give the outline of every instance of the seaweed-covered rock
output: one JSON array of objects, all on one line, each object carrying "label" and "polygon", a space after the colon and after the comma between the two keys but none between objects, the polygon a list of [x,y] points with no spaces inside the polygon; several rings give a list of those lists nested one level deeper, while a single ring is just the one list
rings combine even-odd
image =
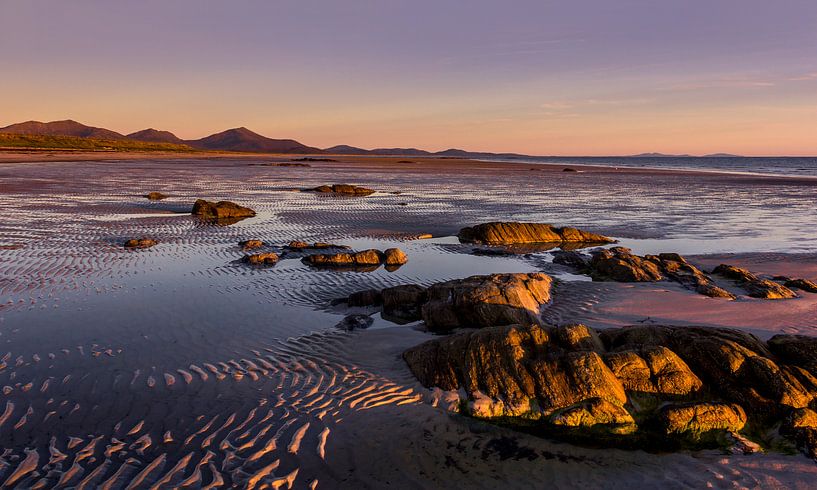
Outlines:
[{"label": "seaweed-covered rock", "polygon": [[476,243],[492,245],[508,245],[550,243],[555,244],[570,243],[602,244],[615,242],[611,238],[570,227],[555,227],[549,224],[513,222],[491,222],[463,228],[458,233],[459,240],[466,243]]}]

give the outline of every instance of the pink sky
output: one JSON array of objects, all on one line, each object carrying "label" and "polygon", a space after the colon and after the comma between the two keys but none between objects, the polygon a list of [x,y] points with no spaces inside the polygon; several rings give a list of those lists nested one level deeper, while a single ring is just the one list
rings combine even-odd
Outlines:
[{"label": "pink sky", "polygon": [[582,0],[573,2],[524,0],[509,3],[481,0],[465,3],[452,1],[244,1],[240,3],[202,0],[87,1],[29,0],[0,5],[0,36],[3,88],[0,92],[0,126],[25,120],[73,119],[127,133],[148,127],[169,130],[184,138],[199,137],[231,127],[244,126],[270,137],[291,138],[318,147],[346,144],[365,147],[415,146],[433,150],[449,148],[541,154],[609,155],[646,152],[695,153],[729,152],[750,155],[817,155],[817,3],[810,1],[721,0],[717,1]]}]

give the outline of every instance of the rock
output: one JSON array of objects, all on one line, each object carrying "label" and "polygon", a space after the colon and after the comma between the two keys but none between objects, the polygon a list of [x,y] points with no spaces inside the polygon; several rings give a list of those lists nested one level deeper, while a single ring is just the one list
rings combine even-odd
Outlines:
[{"label": "rock", "polygon": [[408,257],[403,251],[398,248],[390,248],[383,251],[384,258],[384,262],[386,265],[399,266],[406,264],[408,261]]},{"label": "rock", "polygon": [[257,265],[273,265],[277,263],[279,259],[279,255],[275,253],[269,252],[271,253],[262,253],[247,255],[244,256],[242,260],[248,264]]},{"label": "rock", "polygon": [[156,192],[155,191],[142,196],[150,200],[162,200],[168,197],[168,196],[160,192]]},{"label": "rock", "polygon": [[577,170],[572,168],[567,167],[562,169],[563,172],[577,172]]},{"label": "rock", "polygon": [[644,282],[661,281],[664,277],[659,266],[653,262],[633,254],[625,247],[614,247],[608,250],[600,250],[593,253],[590,263],[595,277],[621,282]]},{"label": "rock", "polygon": [[241,206],[235,203],[228,201],[210,202],[199,198],[195,203],[192,210],[192,214],[203,218],[216,219],[224,219],[252,217],[256,215],[255,211],[249,208]]},{"label": "rock", "polygon": [[264,246],[264,242],[260,240],[252,239],[251,240],[247,240],[239,242],[239,246],[240,246],[245,250],[250,250],[260,248]]},{"label": "rock", "polygon": [[716,403],[689,403],[687,404],[669,405],[661,408],[661,417],[666,434],[702,434],[714,430],[740,431],[746,423],[747,419],[745,411],[738,404]]},{"label": "rock", "polygon": [[790,279],[785,281],[784,286],[788,288],[794,288],[798,289],[812,293],[817,293],[817,283],[806,279]]},{"label": "rock", "polygon": [[365,329],[371,326],[374,321],[370,316],[362,314],[353,314],[347,316],[337,324],[334,327],[347,331],[351,331],[359,329]]},{"label": "rock", "polygon": [[427,301],[427,293],[425,288],[412,284],[408,285],[402,285],[384,289],[380,292],[382,299],[383,307],[382,314],[383,318],[398,323],[406,323],[421,320],[421,305]]},{"label": "rock", "polygon": [[713,270],[713,273],[718,274],[735,281],[744,289],[748,292],[749,296],[764,299],[786,299],[798,297],[797,295],[787,287],[770,280],[760,278],[745,269],[739,268],[725,264],[721,264]]},{"label": "rock", "polygon": [[554,262],[572,267],[583,273],[589,273],[595,280],[610,280],[620,282],[653,282],[667,279],[680,283],[685,287],[707,296],[735,299],[733,294],[719,287],[705,274],[676,253],[664,253],[656,255],[637,256],[625,247],[611,247],[613,248],[593,251],[590,258],[578,252],[554,252]]},{"label": "rock", "polygon": [[125,248],[133,248],[144,249],[152,247],[158,244],[158,241],[153,239],[147,238],[140,238],[136,239],[130,239],[125,242],[124,245]]},{"label": "rock", "polygon": [[535,323],[539,320],[540,307],[550,300],[551,277],[541,273],[521,274],[495,274],[487,276],[473,276],[465,279],[449,281],[432,285],[427,291],[428,299],[421,309],[422,317],[428,329],[432,331],[447,330],[460,327],[483,327],[519,323],[526,324]]},{"label": "rock", "polygon": [[372,249],[354,253],[317,254],[306,256],[303,260],[310,265],[327,267],[348,266],[379,266],[383,260],[382,253],[377,250]]},{"label": "rock", "polygon": [[312,244],[302,241],[291,241],[286,247],[287,249],[299,251],[304,250],[314,250],[337,249],[349,249],[350,247],[343,245],[339,245],[330,243],[322,242],[316,242]]},{"label": "rock", "polygon": [[631,392],[650,393],[687,396],[700,390],[703,385],[701,381],[683,360],[668,348],[661,346],[643,347],[640,351],[629,350],[610,353],[603,357],[614,374],[622,383],[625,389]]},{"label": "rock", "polygon": [[554,264],[565,265],[573,268],[581,272],[588,270],[590,260],[583,254],[573,251],[555,251],[557,252],[552,252]]},{"label": "rock", "polygon": [[468,330],[433,339],[407,350],[403,356],[411,371],[424,386],[462,394],[466,412],[479,417],[502,417],[505,424],[517,422],[526,427],[551,426],[566,428],[595,427],[620,436],[636,431],[644,438],[661,440],[682,435],[700,441],[699,436],[713,430],[730,432],[734,448],[743,452],[757,450],[757,445],[738,433],[751,420],[754,433],[765,433],[785,419],[780,434],[797,442],[808,454],[817,454],[817,379],[803,366],[813,366],[814,357],[807,358],[813,345],[800,345],[801,339],[783,336],[767,344],[748,334],[737,330],[701,327],[639,326],[607,329],[599,332],[582,325],[542,326],[534,324],[497,326]]},{"label": "rock", "polygon": [[355,307],[378,306],[383,304],[383,296],[379,290],[371,289],[360,291],[351,294],[346,301],[347,305],[351,307]]},{"label": "rock", "polygon": [[551,416],[549,422],[555,426],[590,428],[601,425],[608,426],[616,433],[625,434],[634,432],[637,427],[631,414],[622,406],[601,398],[591,398],[555,413]]},{"label": "rock", "polygon": [[771,351],[787,363],[795,365],[806,370],[817,378],[817,338],[803,335],[778,334],[774,336],[767,342]]},{"label": "rock", "polygon": [[575,243],[598,244],[611,243],[615,241],[604,236],[568,227],[558,228],[549,224],[510,222],[491,222],[470,227],[462,228],[457,236],[463,243],[477,243],[491,245],[508,245],[546,243],[558,244],[563,243]]},{"label": "rock", "polygon": [[307,190],[320,193],[329,193],[359,196],[367,196],[374,193],[375,191],[371,189],[354,185],[342,184],[336,184],[332,185],[324,185]]}]

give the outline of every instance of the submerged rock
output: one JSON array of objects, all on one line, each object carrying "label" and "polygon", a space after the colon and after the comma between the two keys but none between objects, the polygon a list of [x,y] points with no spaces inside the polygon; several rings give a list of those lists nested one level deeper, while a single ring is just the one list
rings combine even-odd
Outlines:
[{"label": "submerged rock", "polygon": [[615,242],[610,238],[589,232],[568,227],[558,228],[549,224],[512,222],[491,222],[470,227],[462,228],[457,236],[461,242],[494,245],[509,245],[547,243],[553,244],[570,243],[605,244]]},{"label": "submerged rock", "polygon": [[782,420],[787,420],[780,433],[797,442],[804,451],[817,451],[817,413],[812,412],[817,399],[817,359],[813,356],[817,339],[789,335],[765,343],[750,334],[736,330],[698,327],[636,326],[595,331],[582,325],[544,326],[535,325],[498,326],[463,331],[407,349],[403,356],[413,374],[424,386],[464,394],[460,407],[472,415],[485,418],[503,417],[503,423],[517,423],[527,428],[592,428],[616,437],[634,436],[656,441],[681,437],[697,441],[704,435],[732,433],[733,439],[745,441],[748,448],[752,443],[736,433],[751,422],[754,431],[771,429]]},{"label": "submerged rock", "polygon": [[306,242],[302,241],[291,241],[285,248],[292,250],[300,251],[305,250],[314,250],[337,249],[349,249],[350,247],[344,245],[340,245],[329,243],[321,242],[317,242],[310,244]]},{"label": "submerged rock", "polygon": [[361,329],[365,329],[371,326],[374,321],[370,316],[363,314],[354,314],[344,317],[339,323],[334,326],[343,330],[350,331]]},{"label": "submerged rock", "polygon": [[330,193],[347,195],[358,196],[367,196],[372,194],[376,191],[368,188],[346,184],[335,184],[331,185],[324,185],[309,189],[306,190],[321,193]]},{"label": "submerged rock", "polygon": [[764,299],[788,299],[798,297],[795,293],[787,287],[771,280],[760,278],[745,269],[740,268],[725,264],[721,264],[713,270],[713,274],[718,274],[729,279],[736,281],[738,285],[747,291],[749,296]]},{"label": "submerged rock", "polygon": [[276,264],[279,260],[279,255],[275,253],[270,252],[268,253],[261,253],[248,255],[244,256],[242,260],[248,264],[257,265],[272,265]]},{"label": "submerged rock", "polygon": [[158,240],[147,238],[140,238],[136,239],[130,239],[124,242],[124,248],[135,248],[144,249],[152,247],[158,244]]},{"label": "submerged rock", "polygon": [[192,214],[203,218],[216,219],[230,219],[252,217],[256,215],[255,211],[249,208],[241,206],[235,203],[228,201],[224,201],[212,202],[200,199],[195,202],[192,210]]},{"label": "submerged rock", "polygon": [[144,197],[150,200],[162,200],[168,197],[168,196],[160,192],[157,192],[153,191],[155,192],[150,192],[147,194],[142,197]]}]

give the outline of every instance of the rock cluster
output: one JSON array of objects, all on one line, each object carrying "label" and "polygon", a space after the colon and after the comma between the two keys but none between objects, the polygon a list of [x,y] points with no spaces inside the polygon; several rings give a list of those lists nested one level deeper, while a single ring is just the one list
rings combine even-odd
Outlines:
[{"label": "rock cluster", "polygon": [[570,227],[557,228],[549,224],[513,222],[492,222],[464,228],[458,232],[458,237],[461,242],[491,245],[550,244],[576,243],[587,244],[603,244],[615,242],[611,238]]},{"label": "rock cluster", "polygon": [[463,409],[474,416],[504,420],[547,430],[582,428],[584,434],[605,434],[618,441],[624,435],[668,441],[681,437],[694,440],[740,430],[747,424],[767,432],[783,421],[780,434],[815,456],[817,450],[817,338],[778,334],[767,343],[739,330],[696,327],[636,326],[598,331],[576,324],[563,326],[511,325],[468,330],[433,340],[407,350],[403,356],[412,372],[425,387],[464,392]]},{"label": "rock cluster", "polygon": [[159,243],[157,240],[148,238],[139,238],[135,239],[130,239],[124,242],[124,248],[136,248],[143,249],[152,247]]},{"label": "rock cluster", "polygon": [[142,196],[150,200],[162,200],[168,197],[164,194],[160,192],[156,192],[155,191]]},{"label": "rock cluster", "polygon": [[338,245],[329,243],[321,242],[317,242],[310,244],[304,241],[291,241],[285,248],[298,251],[311,250],[336,249],[349,249],[350,247],[342,245]]},{"label": "rock cluster", "polygon": [[249,208],[241,206],[235,203],[228,201],[224,201],[212,202],[200,199],[195,202],[192,210],[192,214],[203,218],[214,219],[230,219],[252,217],[256,215],[255,211]]},{"label": "rock cluster", "polygon": [[639,256],[632,253],[630,249],[623,247],[613,247],[594,251],[589,256],[576,252],[557,252],[554,257],[554,263],[570,266],[584,273],[590,274],[595,280],[608,280],[620,282],[648,282],[670,280],[677,282],[689,289],[710,297],[735,298],[733,294],[714,284],[711,278],[678,254],[673,253]]},{"label": "rock cluster", "polygon": [[348,252],[328,254],[315,254],[306,256],[302,260],[306,263],[318,267],[362,267],[366,268],[373,267],[375,268],[385,264],[388,269],[398,268],[408,262],[408,256],[401,250],[396,248],[391,248],[381,252],[375,249],[370,249],[357,252]]},{"label": "rock cluster", "polygon": [[542,273],[516,273],[478,276],[432,284],[429,288],[411,284],[388,288],[381,291],[367,290],[355,293],[346,299],[349,306],[382,306],[382,317],[400,323],[422,320],[430,331],[446,331],[460,327],[482,327],[520,323],[527,324],[538,322],[542,306],[549,302],[552,283],[551,277]]},{"label": "rock cluster", "polygon": [[747,291],[749,296],[764,299],[785,299],[798,297],[792,290],[785,286],[768,279],[761,279],[747,270],[729,265],[725,264],[721,264],[713,270],[713,273],[718,274],[734,281],[740,286]]},{"label": "rock cluster", "polygon": [[330,193],[347,195],[358,196],[367,196],[374,193],[375,191],[368,188],[346,184],[335,184],[331,185],[324,185],[309,189],[305,189],[308,191],[323,193]]}]

